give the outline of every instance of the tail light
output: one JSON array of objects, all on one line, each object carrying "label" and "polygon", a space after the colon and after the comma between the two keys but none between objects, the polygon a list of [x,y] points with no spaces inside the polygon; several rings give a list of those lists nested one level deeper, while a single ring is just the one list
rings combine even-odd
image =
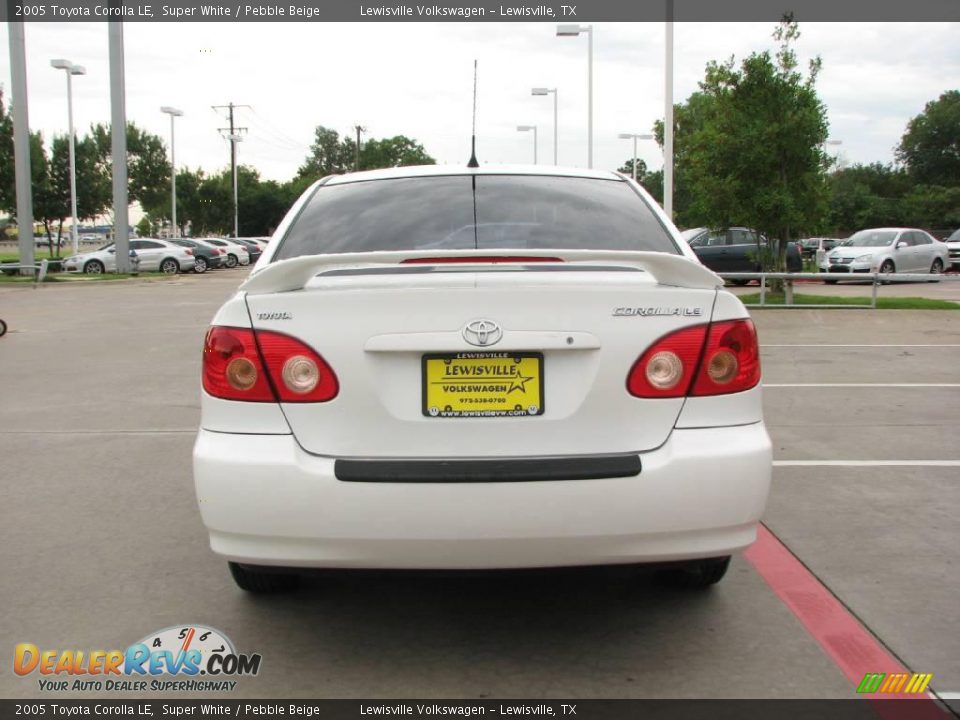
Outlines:
[{"label": "tail light", "polygon": [[633,396],[645,398],[672,398],[688,396],[707,396],[740,392],[756,386],[760,379],[759,348],[755,329],[751,320],[743,319],[693,326],[676,331],[661,338],[643,353],[630,370],[627,380],[627,389]]},{"label": "tail light", "polygon": [[205,339],[203,361],[203,388],[212,396],[225,399],[255,402],[323,402],[333,399],[338,393],[339,387],[336,375],[323,358],[311,348],[297,339],[279,333],[239,328],[215,326],[210,328]]},{"label": "tail light", "polygon": [[192,249],[188,248],[184,248],[184,251],[186,255],[191,256],[194,254]]}]

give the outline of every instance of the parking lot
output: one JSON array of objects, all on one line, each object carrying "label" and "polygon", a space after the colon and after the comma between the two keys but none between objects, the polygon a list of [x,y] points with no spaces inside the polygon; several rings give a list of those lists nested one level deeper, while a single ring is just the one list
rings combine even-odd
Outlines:
[{"label": "parking lot", "polygon": [[[886,657],[912,672],[934,673],[932,688],[942,694],[960,693],[960,574],[958,568],[960,485],[960,313],[951,311],[765,310],[754,313],[762,345],[766,418],[775,450],[774,484],[765,523],[771,534],[745,557],[737,557],[726,579],[707,593],[690,593],[665,587],[649,574],[634,578],[620,570],[452,575],[369,574],[313,578],[299,595],[254,598],[236,589],[224,563],[208,550],[193,491],[189,456],[199,416],[200,345],[209,319],[247,272],[238,270],[160,280],[30,287],[0,285],[0,315],[11,329],[0,341],[0,438],[5,522],[1,526],[0,634],[7,654],[18,641],[49,648],[122,648],[157,629],[198,622],[224,630],[240,651],[263,654],[260,676],[241,680],[232,697],[363,697],[851,698],[864,659]],[[6,664],[0,679],[0,697],[39,697],[36,677],[16,677]],[[937,286],[917,284],[914,296]],[[941,283],[955,295],[960,283]]]}]

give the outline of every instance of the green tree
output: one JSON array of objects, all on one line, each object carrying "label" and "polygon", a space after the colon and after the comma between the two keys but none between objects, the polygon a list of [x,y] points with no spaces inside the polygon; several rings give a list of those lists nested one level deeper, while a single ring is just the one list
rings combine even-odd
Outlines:
[{"label": "green tree", "polygon": [[[414,140],[401,135],[390,138],[385,138],[380,140],[370,139],[363,143],[360,152],[360,170],[366,170],[395,167],[435,164],[436,160],[427,154],[423,146]],[[356,146],[350,139],[351,145]]]},{"label": "green tree", "polygon": [[[634,160],[631,155],[616,171],[632,177],[633,172]],[[638,183],[647,173],[647,166],[644,160],[638,157],[637,162],[637,177]]]},{"label": "green tree", "polygon": [[336,131],[322,126],[317,126],[315,130],[315,136],[308,155],[304,163],[298,170],[298,177],[307,177],[315,179],[328,175],[345,173],[352,169],[354,162],[353,145],[349,138],[342,140]]},{"label": "green tree", "polygon": [[[691,227],[707,224],[702,212],[694,206],[691,187],[690,170],[692,164],[693,140],[704,128],[708,119],[713,116],[717,103],[713,96],[703,92],[695,92],[685,102],[674,106],[674,149],[673,198],[674,220],[682,227]],[[662,204],[663,200],[663,178],[662,171],[658,171],[659,177],[649,177],[650,186],[645,186]],[[653,128],[656,141],[662,149],[664,145],[664,120],[657,120]]]},{"label": "green tree", "polygon": [[826,213],[828,196],[826,173],[830,160],[822,148],[828,133],[825,108],[814,87],[820,67],[819,57],[811,62],[806,78],[798,70],[792,44],[799,36],[798,25],[787,15],[773,35],[782,45],[774,58],[767,52],[750,54],[737,69],[732,58],[724,63],[710,62],[700,91],[712,99],[699,128],[690,137],[688,164],[692,214],[702,217],[705,224],[716,228],[743,224],[771,238],[780,238],[774,267],[784,269],[787,244],[796,234],[819,227]]},{"label": "green tree", "polygon": [[13,214],[16,202],[15,195],[14,154],[13,123],[12,116],[5,106],[2,88],[0,88],[0,210]]},{"label": "green tree", "polygon": [[[133,123],[127,123],[127,138],[128,195],[131,202],[138,201],[145,210],[163,217],[169,217],[161,214],[164,201],[169,199],[170,185],[170,168],[164,143],[160,137],[144,131]],[[99,162],[110,168],[112,161],[112,148],[111,125],[97,124],[91,128],[91,135],[96,145]]]},{"label": "green tree", "polygon": [[923,112],[910,120],[896,152],[897,160],[904,164],[913,180],[919,183],[949,187],[960,185],[960,90],[952,90],[942,94],[937,100],[927,103]]},{"label": "green tree", "polygon": [[866,165],[859,164],[836,170],[829,175],[830,202],[829,225],[834,232],[844,234],[868,227],[873,227],[905,224],[903,200],[913,185],[905,170],[878,163]]},{"label": "green tree", "polygon": [[149,215],[144,215],[137,224],[136,227],[137,234],[141,237],[149,237],[153,235],[153,223],[152,223]]},{"label": "green tree", "polygon": [[960,224],[960,184],[950,187],[946,187],[934,185],[915,185],[904,198],[902,203],[904,221],[899,224],[922,227],[957,228]]},{"label": "green tree", "polygon": [[[62,191],[54,185],[50,159],[47,154],[41,132],[30,133],[32,199],[34,220],[42,223],[44,227],[44,233],[47,239],[49,249],[53,252],[52,225],[69,212],[64,212],[64,197]],[[69,209],[69,194],[67,194],[66,205]]]},{"label": "green tree", "polygon": [[[340,137],[339,133],[323,126],[318,126],[315,130],[314,142],[304,163],[298,170],[297,179],[311,181],[333,174],[340,174],[353,171],[357,161],[355,140],[349,136]],[[435,164],[435,160],[427,154],[423,146],[412,139],[402,135],[377,140],[372,137],[362,144],[359,160],[360,170],[429,164]]]}]

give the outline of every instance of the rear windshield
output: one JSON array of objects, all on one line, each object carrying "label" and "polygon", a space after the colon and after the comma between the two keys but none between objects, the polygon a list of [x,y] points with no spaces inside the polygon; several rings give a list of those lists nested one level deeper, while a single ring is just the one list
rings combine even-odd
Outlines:
[{"label": "rear windshield", "polygon": [[274,259],[328,253],[417,250],[496,249],[564,249],[649,250],[680,254],[677,246],[644,200],[623,181],[545,176],[465,175],[367,181],[319,187],[281,242]]}]

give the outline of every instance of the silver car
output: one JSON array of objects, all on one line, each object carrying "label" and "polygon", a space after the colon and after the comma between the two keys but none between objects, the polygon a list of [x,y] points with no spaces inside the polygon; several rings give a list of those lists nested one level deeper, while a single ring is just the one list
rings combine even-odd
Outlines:
[{"label": "silver car", "polygon": [[246,247],[233,241],[232,239],[207,237],[201,239],[206,243],[221,248],[226,255],[224,263],[228,268],[233,268],[239,265],[245,266],[250,264],[250,256]]},{"label": "silver car", "polygon": [[944,243],[938,241],[923,230],[910,228],[878,228],[859,231],[828,253],[820,265],[820,271],[836,275],[824,281],[829,284],[836,283],[840,275],[880,273],[884,274],[905,273],[928,273],[937,275],[943,272],[950,264],[947,247]]},{"label": "silver car", "polygon": [[[192,250],[168,241],[151,238],[130,239],[129,246],[131,251],[135,252],[140,272],[160,272],[171,274],[193,270],[195,261]],[[97,274],[116,271],[115,243],[109,243],[95,251],[76,255],[66,258],[63,262],[64,269],[68,272],[82,272],[88,274]]]}]

